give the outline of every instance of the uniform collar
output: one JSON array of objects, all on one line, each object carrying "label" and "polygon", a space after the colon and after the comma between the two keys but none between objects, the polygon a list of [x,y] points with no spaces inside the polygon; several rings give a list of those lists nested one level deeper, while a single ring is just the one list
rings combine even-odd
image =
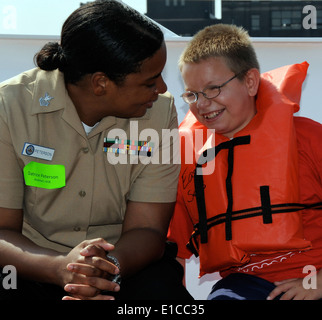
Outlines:
[{"label": "uniform collar", "polygon": [[64,77],[62,73],[58,71],[47,71],[39,70],[36,80],[33,94],[32,115],[43,113],[48,113],[60,110],[65,109],[66,105],[70,103],[73,105],[70,99],[65,99],[69,97],[65,87]]}]

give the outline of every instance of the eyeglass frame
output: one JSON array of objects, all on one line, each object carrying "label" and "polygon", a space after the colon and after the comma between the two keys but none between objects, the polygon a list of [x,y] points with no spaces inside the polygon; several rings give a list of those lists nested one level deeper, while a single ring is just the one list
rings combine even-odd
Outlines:
[{"label": "eyeglass frame", "polygon": [[[245,72],[243,71],[239,73],[234,75],[234,76],[222,84],[218,86],[212,86],[213,89],[218,89],[219,91],[217,95],[213,97],[208,97],[205,92],[201,91],[200,92],[186,91],[181,95],[181,97],[184,101],[184,102],[188,104],[192,104],[197,102],[199,98],[199,94],[202,94],[205,98],[209,100],[217,98],[220,94],[221,92],[221,88],[222,88],[230,82]],[[193,102],[187,102],[183,96],[184,95],[187,93],[190,93],[194,95],[195,99]]]}]

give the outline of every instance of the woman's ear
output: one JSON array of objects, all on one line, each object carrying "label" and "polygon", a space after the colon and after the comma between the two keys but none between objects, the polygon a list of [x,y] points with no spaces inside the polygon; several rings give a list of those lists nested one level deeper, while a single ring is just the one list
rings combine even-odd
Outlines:
[{"label": "woman's ear", "polygon": [[254,68],[251,68],[247,73],[244,80],[248,90],[249,96],[256,96],[257,94],[260,82],[260,73],[258,69]]},{"label": "woman's ear", "polygon": [[105,74],[106,73],[100,72],[95,72],[97,73],[92,74],[91,80],[91,84],[93,89],[94,94],[98,96],[102,96],[103,95],[107,92],[107,88],[109,80]]}]

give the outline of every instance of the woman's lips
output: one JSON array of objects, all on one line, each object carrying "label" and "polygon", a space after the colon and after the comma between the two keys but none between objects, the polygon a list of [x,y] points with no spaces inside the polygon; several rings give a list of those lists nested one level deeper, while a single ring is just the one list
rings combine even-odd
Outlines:
[{"label": "woman's lips", "polygon": [[147,108],[152,108],[153,104],[159,99],[157,98],[155,99],[150,101],[143,105]]}]

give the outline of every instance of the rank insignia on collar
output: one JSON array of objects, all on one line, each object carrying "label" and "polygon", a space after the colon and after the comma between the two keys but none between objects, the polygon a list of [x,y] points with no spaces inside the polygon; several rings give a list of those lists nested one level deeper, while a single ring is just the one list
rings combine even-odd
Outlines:
[{"label": "rank insignia on collar", "polygon": [[55,98],[52,97],[46,92],[44,97],[41,97],[39,100],[41,108],[42,107],[48,107],[50,105],[50,101]]}]

